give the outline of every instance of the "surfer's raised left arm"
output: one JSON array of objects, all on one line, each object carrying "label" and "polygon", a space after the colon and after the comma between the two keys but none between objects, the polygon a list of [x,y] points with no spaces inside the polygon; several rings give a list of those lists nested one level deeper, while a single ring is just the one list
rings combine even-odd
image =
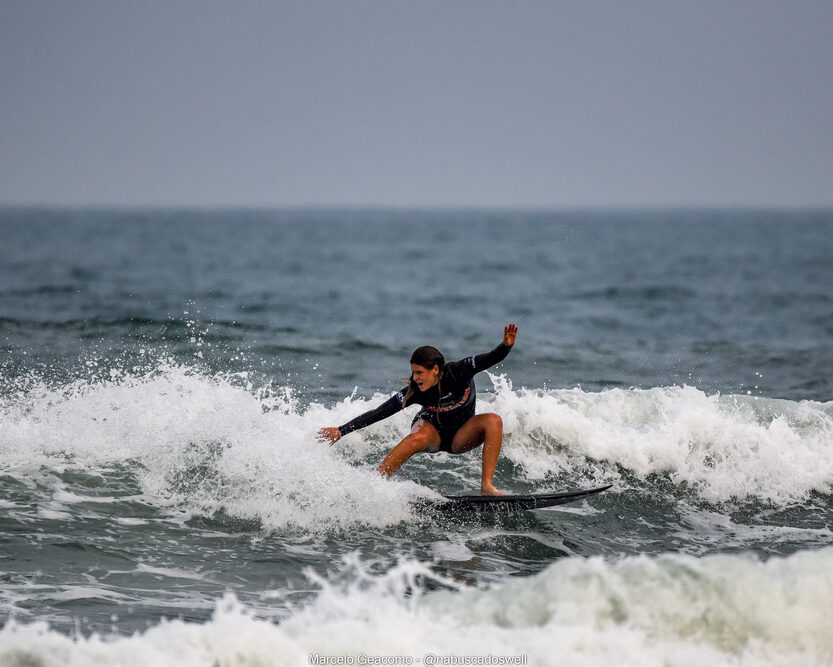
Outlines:
[{"label": "surfer's raised left arm", "polygon": [[507,357],[513,346],[517,337],[518,327],[513,323],[511,323],[504,328],[504,336],[502,342],[492,350],[486,353],[480,354],[467,358],[464,362],[469,368],[469,372],[473,374],[483,371],[501,362]]}]

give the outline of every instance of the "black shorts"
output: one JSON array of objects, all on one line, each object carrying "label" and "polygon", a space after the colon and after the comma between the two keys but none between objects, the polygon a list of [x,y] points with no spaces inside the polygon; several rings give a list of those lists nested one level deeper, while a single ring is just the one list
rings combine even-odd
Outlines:
[{"label": "black shorts", "polygon": [[453,453],[452,448],[452,442],[459,428],[444,428],[436,424],[430,413],[420,412],[414,418],[411,425],[413,427],[419,421],[423,421],[429,423],[436,428],[440,436],[440,446],[439,451]]}]

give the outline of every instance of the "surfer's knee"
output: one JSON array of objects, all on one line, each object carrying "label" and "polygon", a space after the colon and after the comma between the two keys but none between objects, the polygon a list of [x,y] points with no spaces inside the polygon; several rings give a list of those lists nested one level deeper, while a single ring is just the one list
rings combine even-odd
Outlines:
[{"label": "surfer's knee", "polygon": [[483,415],[484,419],[484,425],[487,431],[498,431],[502,433],[503,429],[503,421],[499,414],[493,413],[487,413]]},{"label": "surfer's knee", "polygon": [[439,434],[434,426],[427,422],[420,421],[415,423],[411,432],[405,439],[413,449],[414,453],[421,451],[435,452],[439,450],[440,438]]},{"label": "surfer's knee", "polygon": [[431,451],[432,447],[436,450],[436,446],[433,440],[431,434],[425,430],[419,430],[419,431],[409,434],[403,442],[407,444],[409,450],[413,453],[427,451]]}]

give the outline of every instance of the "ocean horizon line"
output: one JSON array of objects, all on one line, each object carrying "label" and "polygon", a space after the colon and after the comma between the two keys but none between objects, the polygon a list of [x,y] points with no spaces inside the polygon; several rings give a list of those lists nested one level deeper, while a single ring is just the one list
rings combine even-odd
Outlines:
[{"label": "ocean horizon line", "polygon": [[588,204],[562,205],[410,204],[389,204],[371,203],[365,204],[309,203],[287,204],[251,204],[147,203],[108,203],[104,202],[70,203],[0,202],[0,212],[20,211],[116,213],[152,212],[167,213],[282,213],[286,212],[313,213],[319,212],[376,213],[438,213],[551,214],[589,213],[593,214],[624,213],[701,213],[705,212],[726,213],[833,213],[833,203],[821,205],[806,204],[784,205],[758,204],[637,204],[603,205]]}]

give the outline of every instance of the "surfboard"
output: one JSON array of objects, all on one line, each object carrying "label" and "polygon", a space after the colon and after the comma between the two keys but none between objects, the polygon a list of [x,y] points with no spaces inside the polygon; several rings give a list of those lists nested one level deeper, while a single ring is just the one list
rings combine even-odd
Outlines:
[{"label": "surfboard", "polygon": [[509,494],[492,496],[488,495],[445,495],[443,500],[430,503],[430,507],[443,511],[508,511],[541,509],[571,502],[597,494],[609,489],[613,485],[607,485],[602,487],[542,494]]}]

